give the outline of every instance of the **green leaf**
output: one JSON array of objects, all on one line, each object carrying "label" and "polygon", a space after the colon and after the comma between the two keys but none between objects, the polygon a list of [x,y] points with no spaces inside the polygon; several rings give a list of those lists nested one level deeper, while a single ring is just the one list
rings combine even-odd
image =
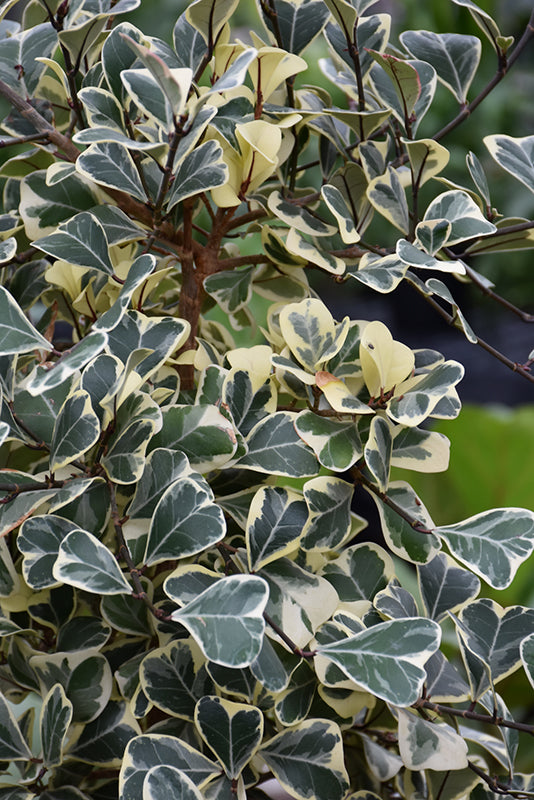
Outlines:
[{"label": "green leaf", "polygon": [[107,37],[102,48],[102,65],[105,78],[110,89],[118,100],[122,100],[123,90],[121,79],[121,71],[131,67],[136,60],[137,56],[131,48],[124,36],[139,42],[143,33],[128,22],[122,22],[113,29]]},{"label": "green leaf", "polygon": [[286,238],[285,246],[290,253],[292,257],[296,257],[305,263],[308,262],[331,274],[338,275],[342,275],[345,271],[345,264],[343,260],[324,249],[312,244],[299,233],[295,228],[291,228]]},{"label": "green leaf", "polygon": [[249,568],[251,572],[256,572],[268,563],[292,552],[298,547],[308,515],[308,509],[302,497],[295,492],[279,487],[266,486],[259,489],[252,500],[247,520],[246,537]]},{"label": "green leaf", "polygon": [[143,800],[167,800],[171,797],[175,800],[202,800],[202,796],[192,781],[181,771],[173,766],[163,764],[161,765],[152,767],[146,774],[143,784]]},{"label": "green leaf", "polygon": [[20,186],[21,196],[19,211],[24,222],[27,236],[33,238],[50,234],[55,231],[59,223],[71,220],[78,212],[90,209],[100,202],[92,187],[78,175],[71,175],[55,185],[48,185],[46,181],[47,175],[46,170],[31,171],[22,181]]},{"label": "green leaf", "polygon": [[454,4],[467,8],[475,21],[496,49],[499,47],[499,39],[501,35],[499,28],[494,20],[490,15],[471,0],[453,0]]},{"label": "green leaf", "polygon": [[329,562],[322,568],[321,573],[335,589],[344,608],[357,614],[363,614],[370,608],[372,600],[379,591],[383,590],[394,575],[394,566],[390,555],[377,544],[370,542],[350,546],[337,558]]},{"label": "green leaf", "polygon": [[26,761],[32,757],[31,751],[23,737],[12,710],[11,705],[0,691],[0,758],[4,761]]},{"label": "green leaf", "polygon": [[185,477],[194,474],[185,455],[181,452],[165,448],[157,448],[151,452],[146,460],[144,470],[131,504],[128,509],[128,517],[151,518],[154,511],[165,490],[179,478]]},{"label": "green leaf", "polygon": [[325,0],[325,4],[328,8],[339,25],[344,35],[346,43],[353,43],[354,33],[357,17],[357,11],[353,4],[345,0]]},{"label": "green leaf", "polygon": [[426,418],[432,414],[436,406],[463,377],[465,368],[457,361],[447,361],[440,364],[426,374],[408,379],[403,386],[403,394],[394,398],[388,403],[387,412],[390,419],[402,425],[413,427],[420,425]]},{"label": "green leaf", "polygon": [[135,259],[129,268],[128,273],[117,298],[109,310],[99,316],[99,318],[93,326],[93,331],[98,330],[108,332],[118,325],[123,315],[126,311],[133,295],[136,290],[156,268],[156,260],[154,256],[148,254],[144,254]]},{"label": "green leaf", "polygon": [[429,431],[418,428],[406,428],[398,426],[393,433],[393,449],[391,459],[391,466],[425,472],[440,472],[447,469],[449,462],[450,441],[444,435],[434,431]]},{"label": "green leaf", "polygon": [[504,169],[525,185],[534,192],[534,136],[528,136],[520,138],[500,134],[483,137],[484,143],[495,161]]},{"label": "green leaf", "polygon": [[531,684],[534,688],[534,633],[528,636],[521,642],[520,649],[520,653],[524,669]]},{"label": "green leaf", "polygon": [[177,20],[173,30],[173,38],[174,48],[178,62],[181,67],[189,67],[195,75],[206,52],[205,42],[198,30],[190,24],[184,11]]},{"label": "green leaf", "polygon": [[[376,494],[371,493],[379,512],[383,533],[388,545],[396,555],[413,563],[426,563],[431,560],[440,549],[440,540],[434,533],[424,533],[417,530],[395,510],[385,503]],[[434,527],[433,523],[425,507],[409,484],[402,481],[395,481],[390,483],[387,494],[388,498],[398,505],[405,513],[418,522],[428,531]]]},{"label": "green leaf", "polygon": [[472,179],[477,189],[484,201],[487,207],[491,207],[491,198],[487,178],[481,163],[474,153],[471,150],[466,157],[466,163]]},{"label": "green leaf", "polygon": [[63,759],[63,750],[65,739],[72,717],[72,704],[66,696],[62,685],[56,684],[49,692],[43,702],[40,718],[41,738],[44,764],[49,769],[62,763]]},{"label": "green leaf", "polygon": [[[276,11],[277,18],[276,23],[276,32],[280,37],[278,44],[283,50],[299,55],[313,41],[323,28],[329,17],[329,10],[321,0],[304,0],[300,2],[296,0],[277,0]],[[263,21],[267,29],[274,34],[273,23],[269,15],[265,13],[264,8],[259,1],[257,5]]]},{"label": "green leaf", "polygon": [[469,35],[448,33],[438,34],[433,32],[421,30],[422,31],[405,31],[399,37],[404,47],[417,59],[428,62],[435,68],[438,78],[453,94],[460,104],[465,104],[467,100],[467,94],[480,60],[481,50],[481,42],[477,37]]},{"label": "green leaf", "polygon": [[388,487],[393,443],[391,427],[386,419],[378,416],[374,416],[371,421],[367,442],[365,443],[364,454],[365,461],[368,468],[381,491],[385,492]]},{"label": "green leaf", "polygon": [[94,616],[82,616],[78,617],[74,617],[61,624],[57,634],[57,651],[69,651],[83,650],[89,648],[94,648],[98,649],[107,644],[112,632],[110,627],[104,623],[100,617]]},{"label": "green leaf", "polygon": [[56,232],[33,242],[33,246],[58,259],[62,259],[70,263],[108,274],[113,274],[113,268],[108,251],[108,242],[106,238],[105,231],[101,224],[91,213],[84,211],[76,215],[66,222],[60,224]]},{"label": "green leaf", "polygon": [[360,686],[386,701],[398,706],[411,706],[419,697],[426,678],[426,673],[423,667],[428,658],[438,649],[441,637],[441,630],[435,622],[424,618],[410,618],[380,623],[349,638],[321,646],[317,651],[339,666],[348,677]]},{"label": "green leaf", "polygon": [[126,580],[117,563],[116,559],[109,550],[98,539],[88,532],[79,529],[71,532],[62,541],[59,550],[58,558],[53,567],[53,576],[59,581],[98,594],[132,594],[132,588]]},{"label": "green leaf", "polygon": [[213,693],[213,682],[203,665],[199,668],[197,647],[189,641],[173,641],[164,647],[154,650],[143,659],[139,673],[142,688],[148,698],[156,707],[173,716],[193,721],[197,702],[204,696]]},{"label": "green leaf", "polygon": [[[27,30],[3,38],[0,54],[0,70],[3,80],[20,96],[25,98],[33,97],[45,68],[45,66],[36,59],[49,56],[57,45],[57,33],[47,21],[40,24],[35,24]],[[13,65],[20,65],[15,69]]]},{"label": "green leaf", "polygon": [[433,256],[439,251],[448,240],[451,232],[451,223],[445,219],[438,219],[425,222],[420,222],[416,228],[416,233],[418,241],[426,252]]},{"label": "green leaf", "polygon": [[328,184],[324,184],[321,189],[321,196],[336,219],[341,237],[344,243],[349,244],[356,243],[361,238],[355,227],[355,222],[352,210],[348,207],[344,197],[340,190],[335,186]]},{"label": "green leaf", "polygon": [[268,473],[293,477],[303,477],[315,475],[318,470],[318,465],[312,450],[307,447],[296,432],[294,423],[296,416],[294,412],[281,411],[270,415],[256,424],[247,437],[246,441],[248,450],[247,454],[238,462],[239,467],[256,470]]},{"label": "green leaf", "polygon": [[[197,786],[201,788],[213,778],[220,774],[220,767],[183,740],[172,736],[153,734],[144,734],[134,738],[128,743],[124,756],[119,777],[119,795],[122,800],[139,800],[143,795],[143,785],[146,775],[153,767],[168,766],[181,771]],[[187,800],[193,799],[186,796]]]},{"label": "green leaf", "polygon": [[[154,402],[154,417],[137,419],[131,422],[127,420],[117,427],[110,438],[107,452],[102,458],[102,464],[109,478],[117,483],[124,484],[131,484],[140,479],[145,465],[145,455],[146,449],[154,432],[161,427],[161,420],[159,408]],[[120,407],[120,413],[128,401]]]},{"label": "green leaf", "polygon": [[13,237],[11,237],[1,242],[0,243],[0,264],[10,261],[15,255],[17,250],[17,240]]},{"label": "green leaf", "polygon": [[208,140],[188,154],[179,164],[174,175],[174,180],[166,209],[170,210],[180,202],[187,198],[209,190],[218,186],[222,186],[228,180],[229,170],[223,158],[223,150],[219,143],[214,140]]},{"label": "green leaf", "polygon": [[192,78],[192,71],[189,67],[183,68],[169,68],[163,58],[135,40],[123,34],[130,46],[148,70],[164,94],[171,107],[174,118],[179,119],[184,112]]},{"label": "green leaf", "polygon": [[122,110],[120,105],[112,93],[104,89],[95,87],[86,87],[79,90],[78,97],[82,102],[91,127],[96,127],[101,126],[111,128],[123,133],[125,129]]},{"label": "green leaf", "polygon": [[312,236],[330,236],[334,234],[335,230],[334,226],[327,224],[315,214],[311,214],[307,209],[288,202],[279,191],[275,191],[270,194],[268,200],[268,207],[275,215],[289,226],[297,230],[302,233]]},{"label": "green leaf", "polygon": [[29,352],[38,348],[43,348],[48,352],[51,347],[50,343],[40,334],[26,318],[14,298],[4,287],[0,285],[0,351],[4,355]]},{"label": "green leaf", "polygon": [[487,236],[496,232],[496,227],[484,217],[476,203],[465,191],[457,190],[451,190],[440,195],[432,201],[425,212],[424,221],[439,220],[447,220],[452,225],[447,241],[448,246],[476,237]]},{"label": "green leaf", "polygon": [[260,573],[269,586],[269,601],[267,607],[267,613],[292,641],[301,649],[307,645],[317,630],[334,612],[339,602],[337,594],[328,581],[304,569],[288,558],[282,557],[264,567]]},{"label": "green leaf", "polygon": [[41,516],[33,516],[26,520],[21,527],[17,541],[17,547],[24,554],[23,567],[23,573],[26,583],[37,591],[57,585],[58,581],[54,576],[52,570],[58,555],[60,545],[66,535],[78,527],[75,523],[54,514],[48,514]]},{"label": "green leaf", "polygon": [[454,612],[475,598],[480,590],[480,582],[477,577],[470,572],[457,566],[450,557],[443,553],[439,553],[427,564],[417,566],[418,578],[422,601],[429,617],[439,622],[447,616],[447,612]]},{"label": "green leaf", "polygon": [[399,731],[399,751],[404,764],[410,770],[435,770],[445,772],[463,769],[468,766],[467,749],[467,744],[462,736],[458,735],[449,725],[436,723],[423,719],[416,714],[399,709],[398,713]]},{"label": "green leaf", "polygon": [[421,250],[404,239],[398,239],[396,247],[396,252],[400,259],[410,266],[420,269],[429,269],[444,272],[465,275],[465,267],[460,260],[439,260],[434,258]]},{"label": "green leaf", "polygon": [[348,267],[347,274],[367,286],[381,293],[388,293],[395,290],[404,277],[408,269],[408,265],[401,260],[395,253],[384,257],[380,257],[373,254],[365,253],[359,261],[358,268]]},{"label": "green leaf", "polygon": [[140,732],[139,727],[128,710],[125,703],[109,702],[97,719],[84,726],[82,731],[74,746],[69,749],[69,756],[90,763],[115,767],[119,767],[126,747],[129,741]]},{"label": "green leaf", "polygon": [[199,480],[193,477],[183,477],[170,485],[164,492],[155,509],[149,531],[144,560],[147,566],[159,563],[168,559],[184,558],[201,552],[222,539],[227,531],[222,509],[213,502],[213,495],[208,485],[203,479]]},{"label": "green leaf", "polygon": [[86,648],[72,653],[64,652],[40,654],[31,656],[30,665],[38,677],[42,695],[45,694],[58,683],[64,688],[66,696],[73,705],[73,722],[90,722],[99,716],[109,701],[113,682],[110,666],[106,657],[95,650]]},{"label": "green leaf", "polygon": [[173,110],[163,90],[148,68],[124,69],[121,73],[121,79],[127,91],[141,111],[145,113],[151,122],[162,128],[168,134],[173,128]]},{"label": "green leaf", "polygon": [[385,174],[374,179],[369,183],[367,194],[368,198],[376,210],[397,228],[406,234],[409,230],[409,212],[405,193],[396,170],[390,166]]},{"label": "green leaf", "polygon": [[308,717],[317,688],[317,677],[314,670],[304,661],[294,670],[288,687],[276,698],[275,709],[276,718],[285,726],[291,726],[303,721]]},{"label": "green leaf", "polygon": [[60,410],[55,424],[51,446],[50,459],[50,467],[53,472],[78,459],[94,445],[100,434],[100,423],[92,408],[90,396],[86,391],[80,389],[69,395]]},{"label": "green leaf", "polygon": [[[98,184],[125,192],[143,203],[147,202],[147,195],[132,157],[126,147],[121,143],[113,141],[99,141],[90,145],[78,158],[76,164],[77,171],[83,176]],[[65,261],[69,259],[65,255]]]},{"label": "green leaf", "polygon": [[[434,97],[437,83],[436,71],[432,65],[427,62],[414,59],[408,59],[403,62],[415,69],[419,80],[419,95],[415,102],[410,121],[412,135],[415,136],[420,123],[430,106]],[[406,120],[404,106],[402,99],[386,72],[377,64],[372,64],[370,76],[375,92],[380,98],[382,103],[388,106],[403,126]]]},{"label": "green leaf", "polygon": [[523,640],[534,633],[534,609],[526,608],[522,606],[514,606],[504,609],[494,601],[487,598],[482,598],[471,603],[463,608],[456,623],[459,634],[468,650],[487,666],[492,684],[506,677],[521,666],[520,644]]},{"label": "green leaf", "polygon": [[[131,595],[120,594],[103,596],[100,607],[103,619],[114,629],[139,637],[143,636],[150,637],[154,634],[146,604],[139,600],[133,604]],[[145,590],[150,597],[151,585],[147,583]],[[127,543],[132,551],[131,540],[126,536]],[[140,559],[134,559],[135,563],[139,563]],[[146,583],[141,579],[142,585]],[[136,553],[132,553],[133,558]]]},{"label": "green leaf", "polygon": [[304,496],[309,512],[309,517],[302,531],[303,537],[301,545],[304,550],[311,551],[318,551],[337,550],[348,536],[356,532],[352,530],[352,517],[350,509],[354,490],[354,486],[336,477],[321,476],[308,481],[304,486]]},{"label": "green leaf", "polygon": [[260,577],[245,575],[236,575],[221,579],[200,594],[182,609],[173,612],[172,618],[185,626],[196,640],[209,660],[230,667],[247,667],[259,654],[263,639],[265,623],[262,616],[268,597],[268,586]]},{"label": "green leaf", "polygon": [[298,434],[307,445],[312,448],[321,465],[335,472],[343,472],[350,468],[363,454],[363,450],[357,426],[352,420],[345,422],[320,416],[311,411],[301,411],[295,421],[295,427]]},{"label": "green leaf", "polygon": [[232,15],[238,4],[238,0],[195,0],[197,1],[189,5],[186,12],[186,16],[191,25],[199,31],[211,52],[213,46],[221,29]]},{"label": "green leaf", "polygon": [[421,92],[421,85],[418,73],[412,65],[405,61],[388,54],[380,53],[372,49],[368,51],[375,61],[379,64],[389,77],[400,100],[403,111],[403,123],[407,124],[413,114]]},{"label": "green leaf", "polygon": [[262,712],[257,707],[233,702],[214,696],[205,696],[200,699],[195,709],[195,723],[203,739],[222,764],[228,777],[232,779],[237,779],[260,745],[263,735],[264,720]]},{"label": "green leaf", "polygon": [[300,800],[309,800],[312,796],[316,800],[342,800],[349,787],[348,777],[344,765],[342,739],[339,727],[333,722],[320,719],[306,721],[293,728],[284,731],[269,740],[261,749],[259,754],[285,789]]},{"label": "green leaf", "polygon": [[161,447],[180,450],[187,456],[192,466],[201,473],[222,467],[234,455],[237,445],[235,431],[230,421],[213,405],[201,406],[176,406],[163,410],[163,422],[161,431],[152,439],[151,448]]},{"label": "green leaf", "polygon": [[103,350],[108,341],[107,333],[96,331],[90,333],[72,347],[72,349],[58,359],[50,369],[37,368],[30,377],[26,387],[27,391],[34,396],[53,390],[62,384],[72,375],[83,367]]},{"label": "green leaf", "polygon": [[256,274],[254,268],[247,268],[236,272],[220,272],[209,276],[204,279],[204,287],[209,295],[213,297],[225,312],[230,315],[249,305],[252,296],[253,284],[253,278]]},{"label": "green leaf", "polygon": [[503,589],[510,585],[519,566],[530,556],[534,549],[534,512],[518,508],[500,508],[480,513],[454,525],[436,528],[436,532],[446,543],[452,554],[467,567],[486,581],[494,588]]}]

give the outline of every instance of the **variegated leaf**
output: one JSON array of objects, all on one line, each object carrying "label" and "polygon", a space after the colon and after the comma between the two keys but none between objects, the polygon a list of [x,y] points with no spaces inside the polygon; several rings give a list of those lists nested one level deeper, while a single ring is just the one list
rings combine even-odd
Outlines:
[{"label": "variegated leaf", "polygon": [[400,37],[402,44],[416,58],[429,63],[435,68],[438,78],[454,95],[460,104],[465,104],[467,100],[467,94],[480,60],[481,50],[481,41],[476,37],[471,35],[447,33],[440,34],[429,31],[405,31]]},{"label": "variegated leaf", "polygon": [[430,656],[438,649],[441,638],[441,630],[435,622],[424,618],[410,618],[380,623],[349,638],[321,646],[319,652],[335,663],[354,682],[378,697],[397,706],[408,706],[413,704],[420,695],[426,676],[423,666]]},{"label": "variegated leaf", "polygon": [[183,740],[173,736],[158,734],[144,734],[131,739],[125,751],[119,777],[119,793],[121,800],[139,800],[143,795],[143,785],[146,777],[151,769],[165,765],[180,771],[196,786],[202,787],[220,773],[220,767]]},{"label": "variegated leaf", "polygon": [[309,800],[312,795],[317,800],[342,800],[348,788],[348,777],[344,764],[341,732],[336,724],[326,720],[317,719],[306,721],[271,738],[258,753],[275,775],[282,786],[299,800]]},{"label": "variegated leaf", "polygon": [[63,687],[57,683],[49,692],[43,702],[40,718],[41,738],[43,750],[43,761],[47,768],[57,766],[63,762],[63,748],[67,731],[71,721],[73,708],[71,703],[66,696]]},{"label": "variegated leaf", "polygon": [[69,395],[59,412],[55,425],[52,439],[50,457],[50,467],[53,472],[78,459],[94,445],[100,434],[100,423],[92,408],[90,397],[86,391],[80,389]]},{"label": "variegated leaf", "polygon": [[446,543],[453,555],[471,570],[497,589],[502,589],[510,585],[519,566],[530,556],[534,549],[534,512],[518,508],[504,508],[489,510],[471,517],[455,525],[439,527],[434,530]]},{"label": "variegated leaf", "polygon": [[198,475],[199,481],[193,477],[182,477],[170,485],[162,495],[154,511],[149,531],[144,560],[147,565],[153,565],[169,559],[184,558],[201,552],[222,539],[227,529],[222,509],[213,502],[213,495],[207,483]]},{"label": "variegated leaf", "polygon": [[264,633],[265,623],[262,615],[268,599],[268,586],[262,578],[248,575],[236,575],[221,579],[205,590],[183,608],[172,613],[172,618],[186,627],[201,647],[206,657],[215,663],[234,668],[247,666],[255,660],[261,649]]},{"label": "variegated leaf", "polygon": [[128,583],[117,563],[115,556],[98,539],[88,532],[79,529],[70,532],[61,542],[57,558],[52,571],[56,580],[97,594],[132,594],[132,588]]},{"label": "variegated leaf", "polygon": [[262,740],[264,723],[263,713],[254,706],[237,703],[214,696],[204,696],[198,702],[195,711],[195,724],[203,739],[222,764],[228,777],[232,779],[237,779],[258,748]]},{"label": "variegated leaf", "polygon": [[247,551],[250,572],[255,572],[270,562],[290,553],[298,547],[308,515],[308,509],[300,494],[280,487],[261,487],[252,499],[247,519],[246,532]]},{"label": "variegated leaf", "polygon": [[435,770],[445,772],[463,769],[468,766],[467,751],[467,745],[463,737],[459,735],[448,725],[428,721],[413,713],[399,709],[398,713],[399,729],[399,751],[404,764],[410,770]]},{"label": "variegated leaf", "polygon": [[336,477],[321,476],[306,482],[304,489],[304,496],[309,512],[309,517],[303,529],[302,549],[310,551],[337,550],[349,535],[355,535],[352,528],[351,503],[354,489],[352,485]]}]

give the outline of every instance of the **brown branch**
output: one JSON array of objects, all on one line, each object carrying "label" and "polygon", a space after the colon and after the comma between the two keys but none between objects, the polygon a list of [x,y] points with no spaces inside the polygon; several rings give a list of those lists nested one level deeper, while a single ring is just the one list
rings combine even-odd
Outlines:
[{"label": "brown branch", "polygon": [[135,599],[141,599],[156,619],[160,620],[167,619],[167,615],[161,610],[155,607],[146,592],[141,581],[141,572],[135,566],[127,543],[124,537],[123,528],[123,522],[120,517],[117,504],[115,486],[111,481],[108,481],[108,488],[110,496],[111,516],[118,544],[118,558],[122,558],[126,564],[133,584],[135,589]]},{"label": "brown branch", "polygon": [[494,777],[490,776],[472,762],[468,761],[468,767],[485,782],[495,794],[510,796],[516,798],[532,798],[533,794],[527,791],[515,790],[511,787],[499,781]]},{"label": "brown branch", "polygon": [[497,716],[479,713],[466,709],[459,709],[441,704],[432,702],[424,699],[420,699],[414,704],[413,708],[424,708],[432,711],[440,716],[454,716],[478,722],[490,724],[500,727],[505,727],[527,733],[534,736],[534,726]]},{"label": "brown branch", "polygon": [[[530,382],[534,383],[534,374],[517,362],[514,362],[483,339],[477,337],[476,344],[494,357],[510,369],[523,377]],[[408,284],[414,288],[425,300],[445,321],[449,325],[458,330],[455,317],[447,312],[438,302],[428,295],[414,282],[407,278]]]},{"label": "brown branch", "polygon": [[434,531],[425,527],[423,523],[415,517],[410,514],[401,506],[389,497],[387,493],[383,492],[370,480],[365,476],[360,468],[355,467],[350,470],[355,484],[359,483],[363,486],[370,492],[376,496],[386,505],[396,513],[416,531],[422,534],[431,535]]}]

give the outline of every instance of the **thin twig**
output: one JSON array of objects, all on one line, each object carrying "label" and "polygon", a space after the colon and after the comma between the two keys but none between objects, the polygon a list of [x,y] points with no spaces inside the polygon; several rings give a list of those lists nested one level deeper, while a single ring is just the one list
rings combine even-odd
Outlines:
[{"label": "thin twig", "polygon": [[432,137],[435,141],[439,141],[470,116],[477,107],[492,91],[497,86],[507,73],[525,48],[534,34],[534,11],[532,11],[529,21],[521,38],[517,44],[509,59],[499,51],[499,66],[494,76],[477,96],[469,103],[464,106],[458,115]]},{"label": "thin twig", "polygon": [[478,713],[467,709],[460,709],[422,699],[420,699],[414,704],[414,708],[424,708],[434,712],[440,716],[453,716],[474,721],[517,730],[534,736],[534,726],[500,717],[491,715]]}]

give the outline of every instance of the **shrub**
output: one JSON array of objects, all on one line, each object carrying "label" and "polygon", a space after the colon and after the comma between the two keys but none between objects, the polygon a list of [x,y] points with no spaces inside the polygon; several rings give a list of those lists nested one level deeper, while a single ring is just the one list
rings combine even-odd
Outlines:
[{"label": "shrub", "polygon": [[[12,800],[138,800],[266,797],[261,787],[273,775],[295,799],[391,798],[445,800],[532,796],[534,786],[524,742],[534,725],[514,718],[496,684],[518,669],[529,689],[534,682],[534,610],[479,597],[481,581],[503,590],[534,548],[534,512],[502,507],[438,527],[407,480],[390,480],[391,467],[434,473],[448,469],[448,440],[427,422],[457,417],[462,365],[429,348],[409,349],[380,320],[335,319],[320,295],[326,285],[357,296],[366,287],[392,298],[398,286],[409,286],[472,343],[493,350],[473,332],[453,297],[458,279],[503,302],[478,270],[483,254],[532,248],[534,222],[500,216],[478,153],[466,154],[466,187],[447,181],[448,138],[509,71],[534,32],[534,16],[516,44],[471,0],[452,0],[468,9],[497,58],[496,77],[468,101],[483,44],[475,35],[407,30],[390,42],[390,16],[372,13],[373,0],[260,0],[261,31],[245,42],[232,38],[229,22],[238,0],[196,0],[173,25],[172,46],[122,20],[140,0],[30,0],[21,25],[4,18],[0,27],[0,94],[11,104],[2,145],[20,146],[2,165],[0,326],[3,464],[0,489],[0,577],[2,653],[0,708],[0,798]],[[482,132],[495,165],[534,190],[534,138]],[[364,487],[377,505],[385,547],[357,536],[368,523],[351,508],[355,487]],[[425,111],[446,91],[456,98],[459,113],[436,131],[425,132]],[[320,62],[326,85],[307,86],[304,50],[320,35],[331,53]],[[530,383],[532,354],[511,359],[492,352]],[[330,87],[347,102],[338,108],[325,87]],[[2,16],[17,3],[5,0]]]}]

